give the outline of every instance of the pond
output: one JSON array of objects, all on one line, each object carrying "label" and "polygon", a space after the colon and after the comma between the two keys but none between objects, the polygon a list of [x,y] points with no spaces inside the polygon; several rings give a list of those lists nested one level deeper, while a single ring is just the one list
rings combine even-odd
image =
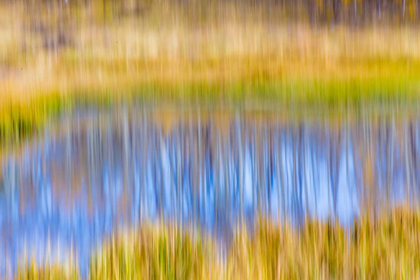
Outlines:
[{"label": "pond", "polygon": [[414,207],[418,206],[420,175],[420,115],[396,110],[373,112],[356,112],[333,115],[308,112],[297,116],[293,113],[269,110],[209,109],[179,109],[163,107],[122,106],[114,109],[76,111],[47,126],[35,139],[29,141],[2,159],[0,189],[0,275],[11,275],[24,255],[42,261],[47,254],[52,259],[63,261],[74,256],[83,273],[87,271],[91,252],[116,231],[137,227],[146,222],[170,222],[197,228],[214,236],[222,243],[227,243],[240,222],[251,226],[262,216],[280,223],[286,220],[297,227],[306,219],[333,220],[348,227],[366,211],[378,212],[391,207],[404,206]]}]

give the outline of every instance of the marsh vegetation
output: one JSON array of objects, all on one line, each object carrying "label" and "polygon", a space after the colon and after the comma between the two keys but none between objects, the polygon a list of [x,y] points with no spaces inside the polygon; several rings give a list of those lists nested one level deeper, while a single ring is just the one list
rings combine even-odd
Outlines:
[{"label": "marsh vegetation", "polygon": [[[299,231],[287,224],[280,226],[264,221],[258,224],[254,233],[250,236],[246,229],[239,230],[225,256],[216,253],[212,240],[193,236],[176,228],[166,227],[147,228],[115,237],[104,244],[102,249],[92,256],[88,279],[263,279],[283,279],[344,278],[348,279],[369,278],[387,278],[408,279],[417,278],[420,273],[419,237],[420,221],[418,213],[403,208],[383,214],[377,219],[365,216],[358,222],[354,224],[352,230],[346,230],[336,223],[332,222],[327,223],[306,221]],[[74,267],[58,266],[49,266],[39,269],[32,265],[18,271],[17,279],[79,279],[80,275]]]},{"label": "marsh vegetation", "polygon": [[296,279],[419,278],[420,118],[418,107],[420,86],[419,0],[230,0],[222,1],[178,0],[68,0],[0,1],[0,278],[37,279]]}]

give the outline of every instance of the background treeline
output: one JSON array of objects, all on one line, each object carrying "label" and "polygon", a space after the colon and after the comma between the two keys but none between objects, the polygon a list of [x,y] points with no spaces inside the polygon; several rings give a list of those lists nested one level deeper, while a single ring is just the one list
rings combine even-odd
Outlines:
[{"label": "background treeline", "polygon": [[188,17],[195,21],[210,19],[223,19],[222,10],[235,10],[246,19],[246,14],[253,13],[267,20],[274,20],[308,22],[312,24],[337,24],[342,23],[354,25],[359,25],[377,23],[410,23],[417,22],[420,14],[420,0],[212,0],[208,1],[204,0],[128,0],[124,1],[118,0],[21,0],[12,2],[1,0],[2,4],[19,3],[32,15],[37,9],[64,10],[71,8],[84,9],[92,9],[97,17],[109,20],[118,20],[128,17],[145,17],[150,15],[159,16],[154,10],[165,9],[182,11],[183,16]]}]

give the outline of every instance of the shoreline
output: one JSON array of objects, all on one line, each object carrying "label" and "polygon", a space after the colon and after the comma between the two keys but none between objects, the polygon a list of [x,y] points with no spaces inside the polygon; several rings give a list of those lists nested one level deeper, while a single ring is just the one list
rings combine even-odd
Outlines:
[{"label": "shoreline", "polygon": [[207,102],[237,104],[267,102],[283,107],[290,106],[325,109],[338,109],[389,104],[408,104],[416,107],[420,99],[420,28],[416,25],[402,25],[372,24],[355,28],[347,24],[327,25],[311,25],[306,18],[291,20],[277,15],[285,15],[286,8],[263,2],[260,7],[241,2],[208,4],[200,3],[174,4],[166,0],[150,1],[139,14],[124,14],[130,7],[120,7],[118,3],[92,0],[88,5],[32,5],[20,3],[0,4],[0,121],[0,139],[13,138],[18,139],[37,130],[45,121],[67,108],[81,104],[105,104],[135,100],[169,101],[200,104]]},{"label": "shoreline", "polygon": [[[356,278],[363,277],[374,278],[401,277],[416,278],[420,272],[420,267],[415,263],[420,257],[416,245],[419,241],[420,218],[417,211],[401,208],[376,216],[364,215],[347,231],[335,221],[306,221],[298,231],[287,223],[280,225],[263,219],[255,225],[254,231],[249,234],[245,228],[239,227],[223,258],[213,240],[197,232],[175,226],[161,225],[156,226],[150,225],[136,230],[123,232],[110,236],[103,246],[92,253],[88,275],[89,279],[129,279],[136,277],[169,279],[237,279],[238,277],[246,279],[287,279],[321,277]],[[74,263],[62,264],[42,264],[39,268],[30,260],[27,265],[19,266],[16,279],[80,279],[78,268]]]}]

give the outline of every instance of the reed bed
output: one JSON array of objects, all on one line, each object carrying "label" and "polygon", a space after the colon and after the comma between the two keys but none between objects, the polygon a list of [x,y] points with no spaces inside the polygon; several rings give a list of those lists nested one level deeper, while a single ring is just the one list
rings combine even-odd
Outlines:
[{"label": "reed bed", "polygon": [[[259,222],[251,233],[244,229],[239,229],[225,254],[221,254],[214,241],[175,227],[162,226],[158,227],[149,227],[116,236],[104,244],[102,248],[92,256],[88,279],[320,279],[417,279],[420,275],[420,214],[414,210],[399,209],[376,217],[365,215],[349,229],[345,229],[336,222],[307,221],[298,229],[288,224],[276,225],[267,220]],[[38,279],[42,275],[47,279],[77,279],[81,276],[74,270],[69,275],[69,270],[58,266],[37,268],[29,263],[28,267],[20,267],[16,279]]]},{"label": "reed bed", "polygon": [[35,261],[31,262],[28,266],[23,269],[18,271],[15,279],[51,279],[49,280],[56,279],[80,279],[80,275],[78,271],[71,265],[66,266],[57,264],[46,264],[44,268],[39,268],[35,263]]},{"label": "reed bed", "polygon": [[191,0],[183,4],[166,0],[117,2],[92,0],[82,3],[78,1],[41,2],[37,1],[0,2],[0,142],[10,142],[34,132],[49,118],[71,106],[78,106],[82,103],[101,103],[136,99],[204,102],[218,100],[225,103],[269,101],[287,107],[294,104],[316,107],[340,108],[344,106],[363,106],[374,103],[417,104],[420,85],[420,34],[416,24],[373,24],[358,26],[338,23],[333,26],[312,24],[304,17],[297,16],[295,20],[290,19],[286,11],[274,2],[269,5],[264,1],[258,5],[240,1],[207,3]]},{"label": "reed bed", "polygon": [[417,25],[369,25],[355,28],[344,24],[330,25],[312,25],[304,20],[289,21],[283,10],[275,5],[259,5],[217,2],[206,4],[191,0],[184,5],[169,0],[139,1],[138,13],[126,14],[134,9],[108,4],[114,1],[87,1],[88,5],[65,4],[61,2],[48,4],[26,1],[10,4],[0,3],[0,36],[2,40],[0,47],[0,105],[12,102],[29,102],[40,96],[60,96],[66,99],[74,96],[109,95],[118,97],[129,94],[180,99],[195,97],[233,98],[274,97],[289,100],[332,102],[354,100],[358,101],[366,97],[381,98],[417,97],[419,88],[420,64],[420,38]]},{"label": "reed bed", "polygon": [[419,277],[420,267],[418,263],[420,255],[419,246],[420,237],[418,230],[420,225],[419,214],[404,210],[400,210],[383,215],[375,221],[366,215],[349,230],[344,229],[335,222],[321,222],[307,221],[298,232],[294,229],[287,225],[282,227],[275,226],[268,222],[261,223],[257,228],[254,236],[250,237],[244,232],[239,233],[230,251],[228,260],[227,279],[234,279],[244,278],[249,279],[390,279],[414,279]]}]

